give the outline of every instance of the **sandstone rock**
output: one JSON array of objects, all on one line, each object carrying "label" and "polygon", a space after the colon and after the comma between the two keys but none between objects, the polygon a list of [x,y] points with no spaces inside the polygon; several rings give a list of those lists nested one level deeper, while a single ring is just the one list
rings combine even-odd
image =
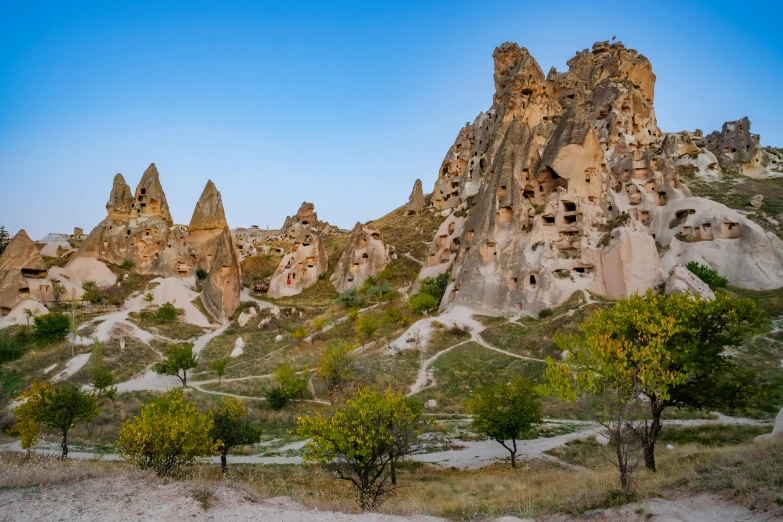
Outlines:
[{"label": "sandstone rock", "polygon": [[423,211],[425,207],[425,200],[421,180],[417,179],[414,184],[412,191],[409,197],[405,212],[406,215],[415,215]]},{"label": "sandstone rock", "polygon": [[283,340],[283,336],[282,335],[278,335],[275,337],[275,341],[277,342],[281,342]]},{"label": "sandstone rock", "polygon": [[432,399],[431,399],[427,401],[426,401],[424,406],[429,409],[433,409],[437,408],[438,404],[436,400]]},{"label": "sandstone rock", "polygon": [[760,140],[759,136],[750,133],[751,122],[745,117],[739,120],[724,123],[721,131],[715,131],[705,137],[705,145],[717,158],[723,169],[740,172],[751,177],[768,177],[769,174],[766,169],[765,153],[759,144]]},{"label": "sandstone rock", "polygon": [[704,299],[714,299],[714,294],[707,284],[705,283],[683,265],[678,263],[669,271],[669,275],[666,281],[665,292],[667,294],[691,293]]},{"label": "sandstone rock", "polygon": [[189,248],[190,261],[193,265],[192,270],[210,270],[224,229],[228,226],[225,216],[221,195],[211,180],[209,179],[194,210],[188,230],[188,236],[186,240]]},{"label": "sandstone rock", "polygon": [[214,261],[204,284],[204,288],[201,294],[201,300],[208,311],[221,322],[225,322],[240,304],[241,279],[240,266],[228,227],[225,227],[219,241]]},{"label": "sandstone rock", "polygon": [[694,259],[720,269],[732,284],[749,288],[776,288],[783,285],[783,242],[743,216],[712,201],[695,198],[679,178],[682,173],[715,178],[722,175],[716,152],[708,149],[701,131],[665,134],[658,128],[653,105],[655,76],[648,58],[618,43],[599,42],[568,60],[568,71],[551,70],[546,76],[527,50],[506,42],[493,52],[495,89],[492,106],[459,131],[441,166],[432,193],[432,207],[450,214],[438,230],[418,279],[448,272],[452,277],[440,308],[462,305],[499,315],[530,314],[561,304],[576,291],[586,290],[619,299],[660,285],[675,264]]},{"label": "sandstone rock", "polygon": [[610,442],[610,438],[604,434],[597,434],[594,438],[597,443],[603,446],[607,446]]},{"label": "sandstone rock", "polygon": [[48,270],[37,248],[26,232],[22,228],[9,243],[0,258],[0,315],[7,315],[12,312],[15,307],[24,301],[29,300],[40,302],[50,301],[54,299],[52,283],[49,279]]},{"label": "sandstone rock", "polygon": [[783,407],[779,412],[776,417],[772,432],[769,434],[765,434],[757,436],[754,440],[754,442],[760,442],[774,438],[783,437]]},{"label": "sandstone rock", "polygon": [[247,323],[250,319],[252,317],[249,313],[241,312],[237,320],[237,324],[241,327],[245,327]]},{"label": "sandstone rock", "polygon": [[357,223],[352,231],[342,255],[337,264],[330,280],[335,288],[339,292],[352,287],[360,287],[369,276],[377,276],[390,262],[389,247],[385,245],[378,230],[371,226]]},{"label": "sandstone rock", "polygon": [[235,342],[235,344],[230,356],[232,358],[238,357],[244,353],[243,349],[245,345],[244,340],[240,337],[238,337]]},{"label": "sandstone rock", "polygon": [[763,204],[764,196],[760,194],[751,198],[750,203],[751,206],[756,209],[760,209],[761,208]]},{"label": "sandstone rock", "polygon": [[134,201],[131,207],[131,215],[134,217],[154,217],[162,219],[168,226],[172,226],[173,222],[162,186],[160,182],[158,170],[152,162],[143,175],[136,189]]},{"label": "sandstone rock", "polygon": [[321,237],[309,227],[309,223],[301,222],[296,228],[300,233],[291,251],[284,256],[270,280],[268,295],[274,298],[296,295],[304,289],[316,284],[320,275],[327,270],[328,259]]},{"label": "sandstone rock", "polygon": [[110,194],[109,200],[106,205],[107,212],[111,216],[123,218],[130,216],[131,210],[135,202],[129,186],[122,175],[118,173],[114,178],[112,190]]}]

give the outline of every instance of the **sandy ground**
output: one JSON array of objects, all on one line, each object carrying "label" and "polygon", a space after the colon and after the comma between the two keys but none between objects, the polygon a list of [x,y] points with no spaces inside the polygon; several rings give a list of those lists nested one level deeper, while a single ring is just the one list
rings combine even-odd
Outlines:
[{"label": "sandy ground", "polygon": [[[384,515],[375,513],[351,514],[311,510],[287,497],[262,499],[248,487],[227,482],[203,485],[162,480],[149,473],[131,472],[113,476],[93,478],[69,484],[4,490],[0,491],[0,522],[65,521],[112,521],[165,522],[186,520],[224,522],[251,520],[284,522],[442,522],[446,519],[422,515],[410,517]],[[579,520],[614,522],[708,522],[731,521],[740,522],[781,520],[779,513],[758,513],[727,502],[713,495],[704,494],[674,500],[654,499],[613,509],[591,512],[580,517],[554,515],[542,517],[538,520],[553,522],[569,522]],[[206,510],[193,494],[199,491],[210,491],[209,506]],[[520,522],[525,519],[508,516],[494,519],[494,522]]]}]

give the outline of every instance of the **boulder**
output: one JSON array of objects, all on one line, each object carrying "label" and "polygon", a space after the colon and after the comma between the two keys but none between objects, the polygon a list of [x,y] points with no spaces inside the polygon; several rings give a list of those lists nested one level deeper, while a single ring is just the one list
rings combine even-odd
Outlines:
[{"label": "boulder", "polygon": [[776,417],[772,432],[769,434],[765,434],[757,436],[754,440],[754,442],[760,442],[772,439],[774,438],[783,437],[783,407],[779,412]]},{"label": "boulder", "polygon": [[707,284],[705,283],[689,270],[685,265],[677,264],[669,271],[669,275],[666,281],[665,292],[667,295],[671,294],[690,293],[705,299],[714,299],[714,294]]},{"label": "boulder", "polygon": [[30,300],[42,303],[54,299],[53,288],[46,265],[38,249],[23,228],[14,237],[8,244],[0,259],[0,316],[10,314],[21,302]]},{"label": "boulder", "polygon": [[230,355],[231,359],[237,357],[244,353],[243,347],[244,349],[245,344],[242,338],[238,337],[235,342],[234,347]]}]

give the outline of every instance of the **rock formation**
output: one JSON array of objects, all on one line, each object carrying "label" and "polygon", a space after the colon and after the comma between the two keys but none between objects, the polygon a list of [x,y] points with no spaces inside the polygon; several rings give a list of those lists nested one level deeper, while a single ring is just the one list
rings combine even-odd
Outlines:
[{"label": "rock formation", "polygon": [[171,217],[165,195],[161,185],[158,172],[154,163],[151,163],[143,175],[136,189],[135,196],[131,211],[133,217],[144,217],[157,218],[161,219],[169,226],[173,226],[173,221]]},{"label": "rock formation", "polygon": [[425,200],[421,180],[417,179],[414,184],[412,191],[409,197],[405,212],[406,215],[415,215],[423,211],[425,207]]},{"label": "rock formation", "polygon": [[194,270],[210,271],[215,256],[224,230],[228,225],[225,216],[221,195],[210,179],[206,185],[199,200],[196,205],[189,225],[187,242],[190,248],[190,257]]},{"label": "rock formation", "polygon": [[506,42],[494,51],[496,90],[491,108],[461,130],[438,172],[431,203],[436,210],[453,210],[437,232],[420,278],[450,271],[452,279],[442,306],[462,304],[496,314],[535,313],[544,308],[557,306],[580,288],[619,299],[655,287],[665,280],[673,266],[693,259],[717,268],[734,284],[750,288],[769,288],[783,286],[783,242],[744,216],[709,200],[694,198],[679,178],[683,171],[713,177],[722,176],[720,163],[699,132],[664,135],[658,128],[653,105],[655,76],[648,58],[618,43],[599,42],[569,60],[567,72],[550,71],[546,76],[526,49]]},{"label": "rock formation", "polygon": [[[389,246],[385,245],[379,231],[371,226],[357,223],[352,231],[342,255],[337,264],[330,280],[337,291],[341,292],[348,288],[361,286],[368,276],[377,276],[388,264],[390,260]],[[420,181],[418,190],[421,191]]]},{"label": "rock formation", "polygon": [[323,236],[332,234],[337,232],[337,228],[331,225],[327,222],[318,221],[317,214],[314,209],[314,204],[309,202],[303,202],[297,212],[294,216],[287,216],[281,229],[281,239],[296,240],[300,235],[301,230],[308,229],[313,231]]},{"label": "rock formation", "polygon": [[764,178],[776,173],[779,175],[783,167],[780,161],[780,155],[777,151],[760,147],[760,135],[750,133],[751,122],[746,116],[740,120],[723,123],[722,131],[714,131],[704,139],[706,148],[715,155],[723,169],[739,172],[749,177]]},{"label": "rock formation", "polygon": [[296,228],[299,232],[299,236],[295,241],[291,250],[285,254],[271,278],[268,295],[274,298],[295,295],[316,283],[320,275],[327,270],[328,260],[322,238],[311,228],[309,223],[300,222]]},{"label": "rock formation", "polygon": [[7,315],[20,303],[27,300],[33,300],[41,303],[53,300],[52,284],[48,277],[48,270],[36,246],[24,230],[20,230],[7,246],[0,258],[0,315]]},{"label": "rock formation", "polygon": [[226,225],[218,238],[216,254],[202,291],[201,296],[202,301],[207,310],[219,321],[224,322],[232,315],[240,304],[241,276],[239,262],[229,229]]}]

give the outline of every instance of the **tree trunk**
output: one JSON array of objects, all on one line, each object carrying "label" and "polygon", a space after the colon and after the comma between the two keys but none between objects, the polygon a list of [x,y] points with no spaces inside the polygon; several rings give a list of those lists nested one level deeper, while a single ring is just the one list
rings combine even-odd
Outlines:
[{"label": "tree trunk", "polygon": [[655,455],[654,453],[656,441],[662,427],[661,422],[661,417],[664,407],[662,407],[658,401],[651,401],[651,408],[652,422],[647,436],[642,439],[644,454],[644,458],[646,467],[648,471],[656,472]]},{"label": "tree trunk", "polygon": [[62,452],[62,460],[66,460],[68,452],[67,441],[67,432],[63,432],[62,443],[61,442]]},{"label": "tree trunk", "polygon": [[222,452],[221,455],[221,469],[222,473],[226,473],[227,471],[227,452]]},{"label": "tree trunk", "polygon": [[516,440],[512,438],[513,450],[512,452],[511,450],[511,458],[512,468],[516,468],[516,455],[517,449]]},{"label": "tree trunk", "polygon": [[390,461],[391,467],[391,483],[392,485],[396,485],[396,459],[391,459],[391,463]]}]

